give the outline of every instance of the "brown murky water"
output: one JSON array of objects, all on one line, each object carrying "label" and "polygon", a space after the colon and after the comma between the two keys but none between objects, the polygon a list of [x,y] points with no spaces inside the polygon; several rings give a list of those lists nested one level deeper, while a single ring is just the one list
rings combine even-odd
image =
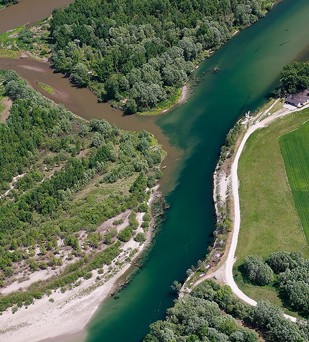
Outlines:
[{"label": "brown murky water", "polygon": [[73,0],[22,0],[17,4],[0,10],[0,33],[10,30],[19,26],[27,24],[31,24],[51,15],[53,9],[58,8],[64,7],[69,4],[73,2]]}]

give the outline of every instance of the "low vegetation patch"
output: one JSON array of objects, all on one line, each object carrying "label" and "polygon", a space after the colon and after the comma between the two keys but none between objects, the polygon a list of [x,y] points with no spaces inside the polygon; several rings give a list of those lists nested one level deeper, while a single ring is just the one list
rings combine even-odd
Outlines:
[{"label": "low vegetation patch", "polygon": [[49,26],[49,19],[44,20],[39,22],[35,25],[30,27],[20,26],[14,29],[4,33],[0,34],[0,57],[15,58],[19,57],[21,51],[25,51],[29,52],[32,56],[40,58],[48,58],[50,54],[49,39],[49,34],[48,30]]},{"label": "low vegetation patch", "polygon": [[6,49],[0,48],[0,57],[5,58],[18,58],[20,55],[21,54],[17,51]]},{"label": "low vegetation patch", "polygon": [[50,86],[44,83],[40,82],[38,82],[38,84],[40,87],[41,88],[46,92],[49,94],[53,94],[54,93],[54,89]]}]

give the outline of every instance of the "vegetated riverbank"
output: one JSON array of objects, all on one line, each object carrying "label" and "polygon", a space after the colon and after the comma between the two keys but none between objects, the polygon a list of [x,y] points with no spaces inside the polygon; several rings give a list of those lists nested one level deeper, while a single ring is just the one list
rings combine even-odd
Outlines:
[{"label": "vegetated riverbank", "polygon": [[18,0],[0,0],[0,10],[4,8],[12,5],[18,3]]},{"label": "vegetated riverbank", "polygon": [[174,95],[169,99],[161,103],[155,108],[154,109],[143,112],[137,113],[140,115],[158,115],[166,113],[174,109],[176,107],[175,106],[183,104],[187,99],[189,95],[189,85],[188,83],[183,86],[183,87],[176,90]]},{"label": "vegetated riverbank", "polygon": [[[93,120],[89,124],[46,99],[31,88],[12,71],[1,71],[0,76],[0,91],[11,98],[13,102],[7,122],[0,124],[0,141],[2,152],[0,202],[1,266],[1,287],[0,305],[2,313],[0,337],[8,341],[28,341],[81,330],[99,303],[98,298],[104,299],[113,288],[116,281],[131,267],[151,240],[156,217],[162,214],[164,201],[155,184],[160,174],[159,166],[162,160],[162,151],[153,136],[146,132],[123,132],[105,121]],[[76,325],[76,311],[81,312],[81,318]],[[56,320],[61,328],[55,331]],[[148,210],[154,208],[151,216]]]}]

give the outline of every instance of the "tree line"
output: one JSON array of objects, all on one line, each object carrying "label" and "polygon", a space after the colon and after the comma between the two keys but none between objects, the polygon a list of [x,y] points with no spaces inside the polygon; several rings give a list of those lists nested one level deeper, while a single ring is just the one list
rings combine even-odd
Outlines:
[{"label": "tree line", "polygon": [[[173,307],[167,310],[167,315],[165,321],[158,321],[150,325],[150,332],[144,339],[145,342],[193,341],[242,342],[252,342],[260,340],[257,331],[266,341],[273,342],[285,341],[294,342],[304,342],[309,340],[308,321],[298,320],[296,324],[284,318],[283,313],[277,308],[266,302],[259,302],[256,307],[251,307],[240,300],[233,295],[231,289],[227,286],[221,286],[212,281],[205,281],[198,286],[188,295],[183,298],[178,300]],[[242,324],[235,320],[240,320]]]},{"label": "tree line", "polygon": [[70,76],[72,81],[79,87],[88,87],[96,93],[101,101],[111,101],[114,105],[123,109],[129,114],[155,107],[159,103],[171,97],[187,80],[194,67],[194,63],[204,55],[206,51],[216,49],[230,38],[235,29],[249,25],[257,20],[277,1],[273,0],[194,0],[142,0],[130,1],[120,0],[111,2],[106,0],[78,0],[64,9],[54,10],[50,25],[50,33],[53,43],[52,61],[55,69]]}]

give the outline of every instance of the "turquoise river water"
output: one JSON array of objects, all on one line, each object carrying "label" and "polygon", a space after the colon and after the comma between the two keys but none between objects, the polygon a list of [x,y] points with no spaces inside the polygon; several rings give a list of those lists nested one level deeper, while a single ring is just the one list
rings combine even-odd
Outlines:
[{"label": "turquoise river water", "polygon": [[[239,117],[249,110],[253,111],[265,102],[267,96],[278,84],[280,71],[284,65],[307,54],[309,45],[309,0],[283,0],[265,18],[236,36],[200,66],[195,76],[202,81],[193,90],[188,102],[166,115],[160,117],[157,122],[172,143],[185,151],[185,156],[182,162],[176,188],[166,196],[167,201],[171,206],[150,250],[144,261],[142,268],[137,271],[129,285],[119,293],[119,298],[106,300],[89,325],[87,342],[109,341],[118,342],[140,341],[147,332],[150,323],[165,316],[166,309],[172,305],[175,298],[170,287],[174,280],[183,280],[187,269],[199,259],[205,256],[215,224],[212,197],[213,185],[212,176],[221,146],[228,131]],[[210,71],[215,67],[220,67],[220,72],[215,74]]]}]

